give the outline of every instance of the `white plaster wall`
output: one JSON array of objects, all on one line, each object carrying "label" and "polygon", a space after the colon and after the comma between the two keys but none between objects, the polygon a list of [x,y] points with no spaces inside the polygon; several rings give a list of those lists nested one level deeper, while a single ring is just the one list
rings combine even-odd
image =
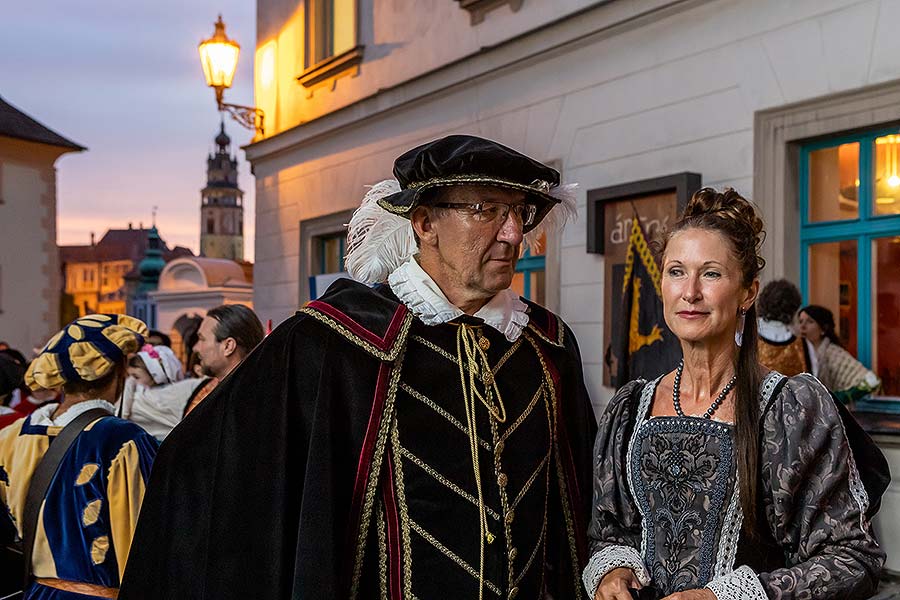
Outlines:
[{"label": "white plaster wall", "polygon": [[0,207],[0,312],[0,338],[29,356],[32,348],[43,345],[58,328],[59,291],[57,287],[55,252],[55,172],[52,166],[42,166],[19,163],[0,157],[0,198],[4,199]]},{"label": "white plaster wall", "polygon": [[304,71],[306,62],[303,35],[305,30],[306,2],[302,0],[257,0],[257,48],[274,43],[276,84],[266,86],[265,90],[276,90],[277,101],[260,98],[267,107],[266,116],[267,135],[271,135],[350,104],[355,101],[464,57],[591,5],[598,0],[526,0],[519,11],[514,12],[506,5],[489,12],[482,24],[472,27],[469,13],[452,0],[361,0],[358,4],[358,40],[365,48],[361,76],[340,79],[333,91],[327,86],[316,90],[312,96],[294,80]]},{"label": "white plaster wall", "polygon": [[[256,310],[281,321],[298,307],[299,221],[356,206],[366,185],[389,176],[393,158],[415,144],[452,132],[474,133],[499,140],[542,160],[561,160],[564,180],[581,184],[579,207],[582,218],[567,228],[561,239],[560,312],[579,337],[589,389],[597,410],[604,406],[612,391],[601,386],[603,257],[585,254],[585,190],[684,171],[701,172],[705,185],[732,186],[752,196],[754,111],[900,78],[900,40],[892,24],[900,20],[900,0],[717,0],[690,4],[691,8],[611,28],[598,35],[508,67],[498,66],[490,75],[466,81],[414,101],[406,97],[398,109],[386,103],[380,113],[267,156],[262,153],[254,158],[257,183]],[[588,13],[557,27],[576,29],[593,17]],[[614,1],[597,13],[637,2]],[[440,14],[455,2],[438,2],[433,8]],[[514,63],[514,48],[496,51]],[[372,71],[363,71],[354,85],[363,85]],[[431,37],[429,43],[448,43],[444,38]],[[421,62],[428,65],[433,57],[425,52]],[[503,18],[487,19],[502,28]],[[414,68],[396,63],[397,72]],[[771,276],[784,266],[770,265]]]}]

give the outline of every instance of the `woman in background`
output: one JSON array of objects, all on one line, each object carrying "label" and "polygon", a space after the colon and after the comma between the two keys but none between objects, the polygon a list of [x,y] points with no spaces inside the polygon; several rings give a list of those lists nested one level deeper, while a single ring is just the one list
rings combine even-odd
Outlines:
[{"label": "woman in background", "polygon": [[881,382],[877,375],[867,368],[843,348],[835,332],[835,322],[831,310],[819,305],[810,305],[801,309],[799,315],[800,332],[809,344],[812,373],[841,401],[846,404],[867,395],[880,387]]}]

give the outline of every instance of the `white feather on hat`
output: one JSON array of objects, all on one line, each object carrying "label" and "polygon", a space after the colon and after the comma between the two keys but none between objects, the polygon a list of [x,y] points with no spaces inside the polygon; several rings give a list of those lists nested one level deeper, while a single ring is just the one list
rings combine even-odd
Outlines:
[{"label": "white feather on hat", "polygon": [[353,214],[348,225],[347,248],[345,259],[345,267],[354,279],[371,284],[386,282],[390,274],[416,252],[417,248],[410,220],[386,211],[376,203],[379,199],[400,191],[400,183],[392,178],[375,184],[366,193],[360,206]]}]

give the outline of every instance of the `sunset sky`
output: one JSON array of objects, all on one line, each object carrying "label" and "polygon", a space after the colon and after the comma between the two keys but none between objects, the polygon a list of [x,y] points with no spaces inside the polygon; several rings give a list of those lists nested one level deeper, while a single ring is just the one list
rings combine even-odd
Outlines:
[{"label": "sunset sky", "polygon": [[[229,36],[242,46],[234,86],[225,93],[226,102],[252,104],[252,71],[255,40],[255,0],[86,0],[68,3],[57,0],[32,0],[28,2],[5,2],[0,20],[0,97],[70,140],[88,148],[85,153],[64,155],[57,163],[58,237],[59,244],[88,244],[91,231],[99,237],[108,229],[151,224],[153,206],[158,206],[157,225],[168,245],[181,244],[198,251],[200,190],[205,184],[206,157],[220,124],[212,89],[205,86],[197,52],[198,42],[212,35],[217,14],[221,11]],[[239,186],[245,191],[245,257],[253,261],[254,184],[240,147],[250,141],[251,133],[226,117],[226,128],[240,164]]]}]

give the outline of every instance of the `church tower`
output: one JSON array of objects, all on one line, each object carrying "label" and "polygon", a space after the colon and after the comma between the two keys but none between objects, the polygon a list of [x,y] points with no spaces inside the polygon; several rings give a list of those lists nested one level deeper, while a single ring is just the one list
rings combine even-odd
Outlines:
[{"label": "church tower", "polygon": [[216,153],[208,155],[207,184],[202,191],[200,253],[204,257],[243,260],[243,193],[237,184],[237,159],[230,154],[230,137],[225,133],[223,121],[219,134],[215,137]]}]

